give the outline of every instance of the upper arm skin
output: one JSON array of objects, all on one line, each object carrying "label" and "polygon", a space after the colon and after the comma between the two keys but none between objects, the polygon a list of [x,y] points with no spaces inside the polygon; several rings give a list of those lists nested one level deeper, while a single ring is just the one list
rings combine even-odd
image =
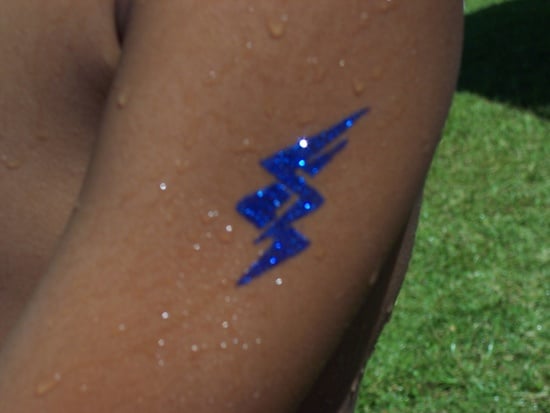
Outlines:
[{"label": "upper arm skin", "polygon": [[[251,9],[246,1],[135,1],[119,65],[78,209],[34,298],[0,356],[0,411],[84,412],[290,412],[299,405],[359,307],[379,266],[402,232],[425,177],[447,113],[457,75],[461,41],[461,1],[420,0],[260,2]],[[372,111],[348,132],[349,144],[314,181],[326,201],[322,208],[294,225],[312,241],[309,249],[246,286],[237,288],[235,282],[257,257],[257,230],[234,211],[237,200],[274,180],[257,162],[294,142],[298,136],[313,134],[367,105]],[[282,25],[269,32],[271,19]],[[273,281],[279,276],[284,282],[280,287]]]}]

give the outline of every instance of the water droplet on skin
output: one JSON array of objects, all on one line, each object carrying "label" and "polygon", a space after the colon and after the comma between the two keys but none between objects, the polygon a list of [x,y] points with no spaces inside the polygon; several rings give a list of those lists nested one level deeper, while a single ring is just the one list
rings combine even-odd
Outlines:
[{"label": "water droplet on skin", "polygon": [[123,323],[122,323],[118,325],[118,331],[122,332],[126,331],[126,325]]},{"label": "water droplet on skin", "polygon": [[229,322],[227,321],[223,321],[222,323],[222,327],[225,329],[227,329],[229,326]]},{"label": "water droplet on skin", "polygon": [[167,184],[165,182],[161,182],[159,186],[160,190],[162,191],[166,191],[167,189]]},{"label": "water droplet on skin", "polygon": [[201,249],[201,245],[199,243],[195,243],[194,245],[193,243],[193,249],[196,251],[200,251]]},{"label": "water droplet on skin", "polygon": [[275,284],[278,286],[282,286],[283,284],[283,279],[279,277],[280,278],[276,278],[275,280]]},{"label": "water droplet on skin", "polygon": [[319,64],[319,60],[317,56],[308,56],[305,61],[306,65],[305,64],[304,70],[299,72],[299,79],[302,81],[313,84],[317,84],[322,82],[326,78],[327,69]]},{"label": "water droplet on skin", "polygon": [[165,361],[163,359],[159,359],[157,362],[158,366],[160,367],[164,367],[165,365]]},{"label": "water droplet on skin", "polygon": [[255,340],[255,341],[257,345],[261,345],[262,343],[262,339],[259,337],[258,336]]},{"label": "water droplet on skin", "polygon": [[201,221],[205,224],[209,223],[213,221],[217,218],[219,217],[219,211],[215,210],[209,210],[201,216]]},{"label": "water droplet on skin", "polygon": [[253,42],[250,40],[248,40],[245,45],[246,48],[250,50],[253,48]]},{"label": "water droplet on skin", "polygon": [[167,312],[165,311],[161,313],[161,318],[164,320],[166,320],[170,318],[170,314]]},{"label": "water droplet on skin", "polygon": [[248,153],[256,153],[256,149],[252,143],[252,140],[248,138],[244,138],[237,148],[236,148],[235,152],[239,154]]},{"label": "water droplet on skin", "polygon": [[219,230],[218,236],[219,240],[223,243],[230,243],[233,239],[233,232],[234,230],[232,225],[228,223],[220,232]]},{"label": "water droplet on skin", "polygon": [[160,211],[160,215],[163,217],[165,222],[170,223],[172,222],[174,218],[172,212],[161,207]]},{"label": "water droplet on skin", "polygon": [[315,65],[319,63],[318,57],[314,56],[308,56],[306,60],[307,63],[311,65]]},{"label": "water droplet on skin", "polygon": [[194,343],[191,347],[191,351],[194,352],[198,352],[199,348],[199,346],[195,344]]},{"label": "water droplet on skin", "polygon": [[176,171],[180,174],[182,174],[187,170],[188,170],[190,165],[190,161],[187,159],[183,160],[177,159],[175,162]]},{"label": "water droplet on skin", "polygon": [[285,33],[286,29],[286,22],[281,19],[274,19],[272,20],[268,20],[267,25],[270,36],[274,39],[279,39],[283,37]]},{"label": "water droplet on skin", "polygon": [[338,63],[338,65],[342,68],[344,68],[346,66],[346,62],[345,59],[340,59]]},{"label": "water droplet on skin", "polygon": [[395,8],[397,2],[394,0],[379,0],[378,4],[377,5],[377,10],[384,13],[390,10]]},{"label": "water droplet on skin", "polygon": [[208,73],[205,80],[204,79],[203,83],[208,86],[213,85],[217,83],[219,79],[218,74],[215,70],[211,69]]},{"label": "water droplet on skin", "polygon": [[[405,112],[406,108],[402,101],[399,101],[399,102],[392,106],[390,113],[390,119],[393,123],[397,123],[398,120],[400,120]],[[428,142],[426,146],[428,146],[428,153],[429,151],[430,153],[433,148],[431,142]],[[424,146],[424,150],[426,149]]]},{"label": "water droplet on skin", "polygon": [[40,397],[50,392],[51,391],[60,383],[61,379],[61,374],[59,373],[55,373],[54,375],[47,380],[44,381],[38,384],[36,388],[36,395]]},{"label": "water droplet on skin", "polygon": [[157,342],[158,346],[160,347],[164,347],[166,343],[164,339],[160,338]]},{"label": "water droplet on skin", "polygon": [[15,170],[19,169],[22,165],[22,161],[15,159],[14,159],[7,161],[6,164],[5,163],[7,169],[11,170]]},{"label": "water droplet on skin", "polygon": [[384,71],[382,67],[378,66],[377,66],[373,68],[371,72],[371,78],[375,80],[380,80],[383,76]]},{"label": "water droplet on skin", "polygon": [[117,97],[117,101],[116,101],[118,109],[124,109],[122,108],[126,107],[128,101],[127,96],[124,92],[121,92]]},{"label": "water droplet on skin", "polygon": [[235,345],[239,344],[239,340],[238,338],[234,338],[232,341],[234,345]]},{"label": "water droplet on skin", "polygon": [[310,83],[315,84],[321,83],[325,78],[327,73],[327,69],[320,65],[316,63],[310,63],[309,66],[308,73],[305,80]]},{"label": "water droplet on skin", "polygon": [[243,351],[247,351],[249,349],[249,345],[247,343],[243,343],[242,345],[242,349]]},{"label": "water droplet on skin", "polygon": [[19,169],[22,165],[22,161],[21,161],[17,159],[11,159],[6,156],[7,155],[2,155],[1,157],[0,155],[0,159],[4,165],[8,170],[15,170]]},{"label": "water droplet on skin", "polygon": [[223,342],[220,342],[220,348],[223,349],[227,349],[227,343],[225,341],[221,341]]},{"label": "water droplet on skin", "polygon": [[314,254],[315,258],[320,261],[321,261],[325,258],[327,254],[326,249],[320,246],[317,246],[315,249]]},{"label": "water droplet on skin", "polygon": [[355,35],[364,30],[370,25],[370,17],[368,12],[366,11],[362,11],[359,15],[359,22],[357,26],[352,32]]},{"label": "water droplet on skin", "polygon": [[353,81],[353,90],[354,94],[358,97],[362,95],[364,93],[366,85],[365,86],[365,82],[360,79],[355,78]]}]

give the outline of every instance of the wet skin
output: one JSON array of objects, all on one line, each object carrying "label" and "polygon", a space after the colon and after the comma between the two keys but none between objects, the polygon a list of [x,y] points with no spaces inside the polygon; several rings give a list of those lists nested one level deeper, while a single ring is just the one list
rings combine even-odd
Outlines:
[{"label": "wet skin", "polygon": [[[446,116],[458,69],[462,25],[460,1],[273,1],[253,5],[243,1],[136,1],[128,14],[121,10],[118,41],[114,1],[4,1],[0,7],[0,55],[9,57],[0,61],[0,307],[0,411],[21,412],[158,412],[248,412],[335,411],[336,407],[317,393],[332,370],[325,367],[340,344],[348,355],[338,368],[355,374],[367,351],[347,351],[360,331],[370,332],[360,339],[366,349],[371,347],[399,283],[384,291],[390,302],[376,300],[374,287],[406,266],[407,247],[403,248],[398,271],[392,266],[404,241],[403,234],[419,195]],[[307,251],[240,289],[234,285],[265,244],[252,245],[259,232],[235,211],[236,201],[274,179],[257,162],[367,105],[373,110],[349,132],[349,145],[313,182],[326,201],[319,210],[294,225],[312,241]]]}]

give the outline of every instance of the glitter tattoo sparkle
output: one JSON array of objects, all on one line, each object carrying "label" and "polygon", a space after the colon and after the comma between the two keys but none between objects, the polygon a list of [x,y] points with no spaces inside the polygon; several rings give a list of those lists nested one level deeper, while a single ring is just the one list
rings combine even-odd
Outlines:
[{"label": "glitter tattoo sparkle", "polygon": [[[238,212],[263,231],[254,243],[259,243],[268,239],[272,239],[272,244],[244,274],[238,281],[237,285],[245,285],[286,260],[299,254],[309,246],[310,241],[291,226],[293,222],[317,210],[324,202],[323,198],[306,180],[302,175],[298,174],[299,170],[313,178],[348,144],[348,140],[342,136],[344,132],[351,128],[369,109],[362,109],[326,130],[314,136],[299,138],[296,144],[281,150],[261,161],[260,165],[276,178],[277,182],[262,188],[240,200],[236,207]],[[293,201],[287,209],[278,215],[277,211],[289,201]]]}]

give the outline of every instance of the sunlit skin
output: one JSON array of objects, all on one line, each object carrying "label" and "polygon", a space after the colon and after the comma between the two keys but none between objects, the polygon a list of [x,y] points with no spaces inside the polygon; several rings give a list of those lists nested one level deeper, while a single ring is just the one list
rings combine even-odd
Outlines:
[{"label": "sunlit skin", "polygon": [[[447,114],[458,71],[462,31],[462,1],[347,0],[244,2],[188,0],[130,1],[8,0],[0,4],[0,276],[0,412],[58,412],[335,412],[348,410],[346,397],[390,310],[406,267],[423,184]],[[318,210],[292,225],[312,242],[306,251],[242,287],[235,286],[245,269],[257,259],[265,245],[252,243],[259,231],[235,210],[239,199],[274,180],[257,162],[303,137],[313,134],[365,106],[372,111],[349,131],[349,144],[314,181],[325,201]]]}]

